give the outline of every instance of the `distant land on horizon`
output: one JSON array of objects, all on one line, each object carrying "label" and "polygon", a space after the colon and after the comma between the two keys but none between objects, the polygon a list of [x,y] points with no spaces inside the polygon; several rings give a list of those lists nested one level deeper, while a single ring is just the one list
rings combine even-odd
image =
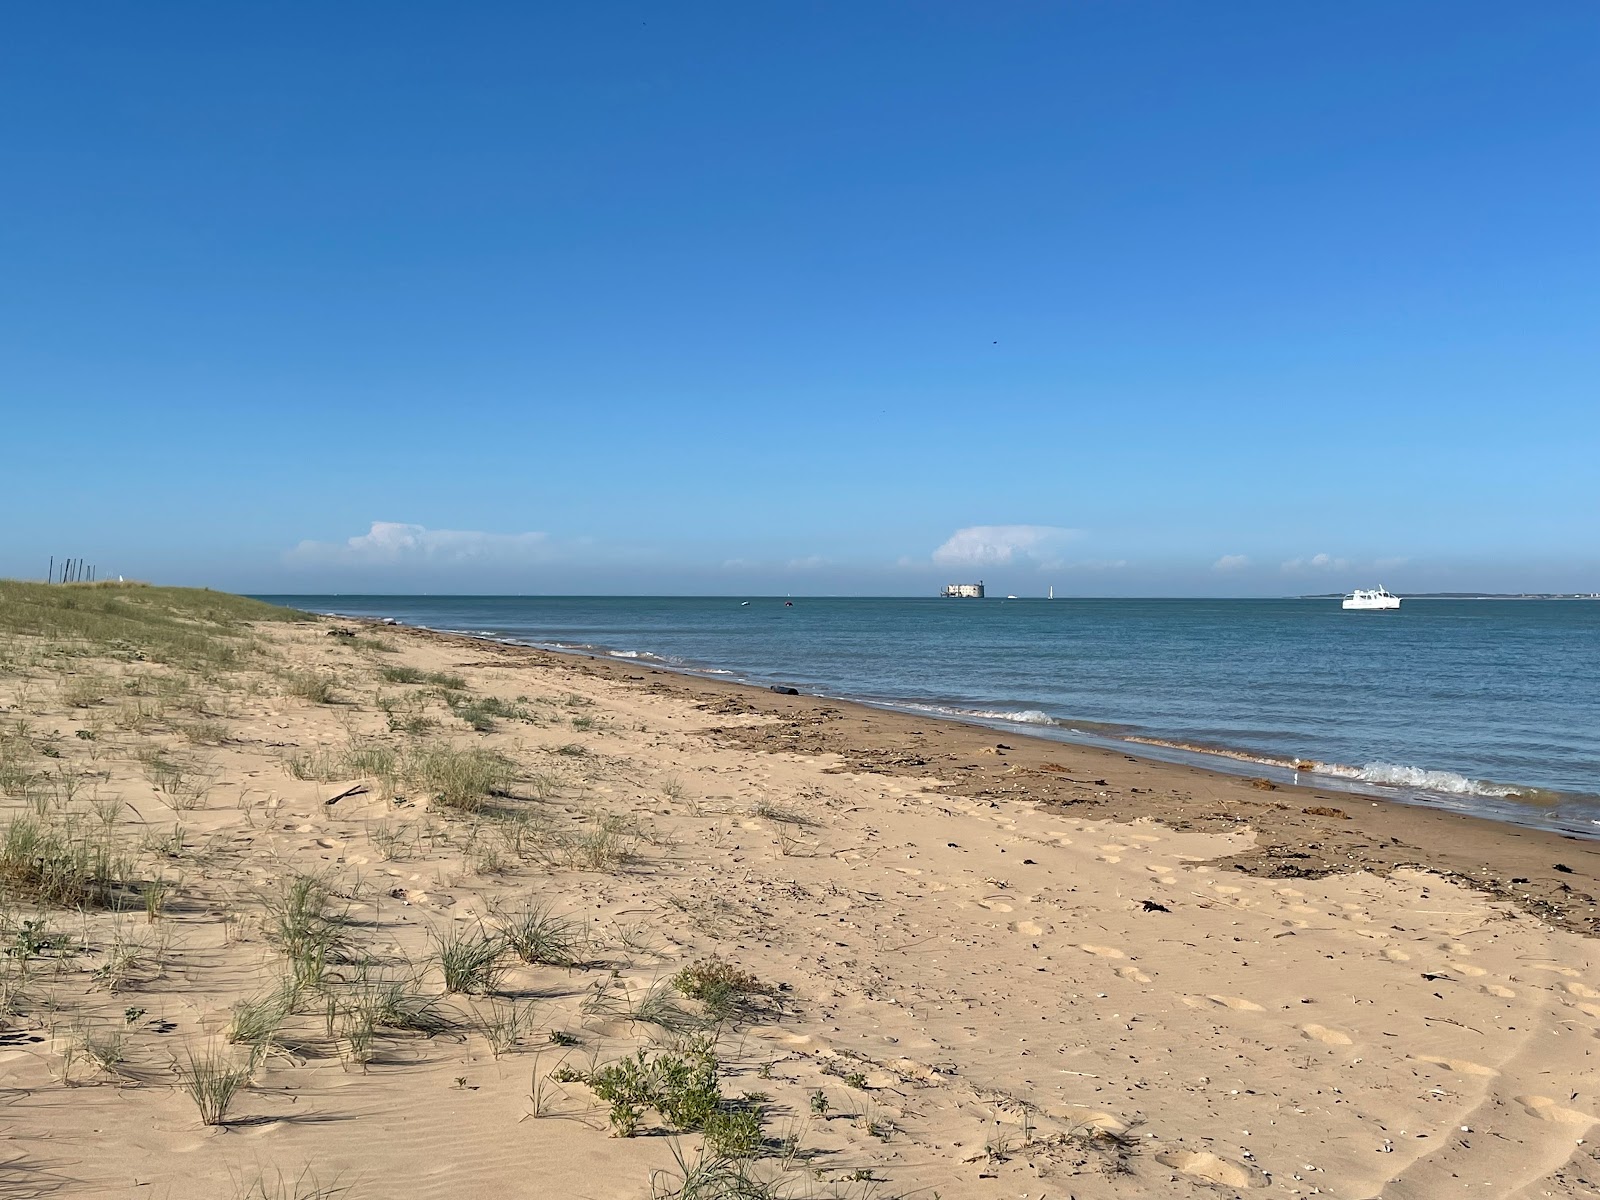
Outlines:
[{"label": "distant land on horizon", "polygon": [[[1600,600],[1600,593],[1491,593],[1469,592],[1430,592],[1426,593],[1405,593],[1401,599],[1461,599],[1532,600]],[[1348,594],[1341,592],[1303,595],[1295,598],[1308,599],[1338,599]]]}]

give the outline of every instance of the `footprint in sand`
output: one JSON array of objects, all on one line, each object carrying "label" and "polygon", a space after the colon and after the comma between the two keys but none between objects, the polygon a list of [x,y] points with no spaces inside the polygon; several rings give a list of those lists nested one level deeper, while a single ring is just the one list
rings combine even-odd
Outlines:
[{"label": "footprint in sand", "polygon": [[1578,1126],[1585,1126],[1595,1123],[1596,1119],[1580,1111],[1559,1106],[1553,1098],[1537,1095],[1523,1095],[1514,1097],[1515,1101],[1523,1106],[1528,1115],[1550,1122]]},{"label": "footprint in sand", "polygon": [[1108,854],[1118,854],[1130,848],[1125,845],[1116,843],[1111,843],[1098,846],[1097,848],[1101,853]]},{"label": "footprint in sand", "polygon": [[1446,961],[1445,966],[1459,972],[1463,975],[1469,977],[1480,977],[1488,973],[1486,969],[1473,965],[1450,961]]},{"label": "footprint in sand", "polygon": [[1554,964],[1533,964],[1529,969],[1556,973],[1566,977],[1573,978],[1577,977],[1582,973],[1572,968]]},{"label": "footprint in sand", "polygon": [[1242,997],[1228,996],[1212,994],[1206,997],[1214,1003],[1236,1011],[1264,1011],[1262,1006]]},{"label": "footprint in sand", "polygon": [[1225,1159],[1211,1152],[1195,1151],[1164,1151],[1155,1156],[1157,1162],[1181,1173],[1215,1184],[1238,1188],[1256,1188],[1268,1186],[1268,1176],[1255,1167]]},{"label": "footprint in sand", "polygon": [[1577,982],[1567,982],[1562,985],[1563,990],[1571,995],[1586,999],[1593,999],[1600,998],[1600,992],[1584,984]]},{"label": "footprint in sand", "polygon": [[1038,936],[1044,932],[1043,927],[1037,923],[1032,921],[1020,921],[1015,924],[1015,930],[1019,933],[1029,936]]},{"label": "footprint in sand", "polygon": [[980,906],[984,907],[993,911],[1003,913],[1013,911],[1013,905],[1001,901],[997,901],[985,899],[980,899],[978,902]]},{"label": "footprint in sand", "polygon": [[1081,944],[1079,948],[1084,951],[1102,957],[1116,959],[1121,959],[1126,957],[1123,951],[1110,947],[1088,944]]},{"label": "footprint in sand", "polygon": [[1276,889],[1278,894],[1292,898],[1303,898],[1306,893],[1291,887],[1283,887]]},{"label": "footprint in sand", "polygon": [[1484,993],[1501,998],[1509,999],[1515,998],[1516,993],[1513,989],[1497,984],[1485,984],[1480,987]]},{"label": "footprint in sand", "polygon": [[1153,981],[1150,976],[1135,966],[1130,965],[1115,969],[1119,977],[1143,984],[1147,984]]},{"label": "footprint in sand", "polygon": [[1411,956],[1404,951],[1394,947],[1388,947],[1383,950],[1383,957],[1391,961],[1398,962],[1406,962],[1410,961]]},{"label": "footprint in sand", "polygon": [[1130,841],[1152,844],[1162,841],[1161,837],[1143,834],[1131,834],[1129,837]]},{"label": "footprint in sand", "polygon": [[1414,1056],[1417,1061],[1439,1066],[1459,1074],[1483,1077],[1495,1076],[1499,1073],[1494,1069],[1469,1060],[1448,1058],[1435,1056]]},{"label": "footprint in sand", "polygon": [[1242,887],[1230,885],[1214,884],[1213,890],[1222,895],[1233,895],[1238,894],[1243,891]]},{"label": "footprint in sand", "polygon": [[1309,1024],[1301,1027],[1302,1033],[1309,1038],[1327,1045],[1346,1046],[1353,1044],[1350,1036],[1340,1031],[1317,1024]]}]

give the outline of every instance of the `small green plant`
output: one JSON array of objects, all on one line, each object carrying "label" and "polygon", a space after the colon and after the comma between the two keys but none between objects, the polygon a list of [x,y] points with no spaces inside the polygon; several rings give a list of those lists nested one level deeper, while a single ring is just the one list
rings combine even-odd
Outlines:
[{"label": "small green plant", "polygon": [[312,671],[290,671],[283,674],[284,689],[289,695],[318,704],[331,704],[335,697],[335,681],[333,677],[323,673]]},{"label": "small green plant", "polygon": [[452,928],[433,936],[436,946],[436,957],[442,971],[447,992],[469,994],[487,994],[493,992],[505,968],[502,961],[506,948],[504,938],[483,931]]},{"label": "small green plant", "polygon": [[237,1064],[213,1052],[197,1059],[191,1051],[185,1065],[177,1065],[181,1088],[194,1102],[204,1125],[219,1126],[226,1122],[227,1115],[237,1094],[247,1085],[251,1074],[251,1066]]},{"label": "small green plant", "polygon": [[93,827],[71,814],[63,817],[14,816],[0,837],[0,897],[20,898],[56,908],[113,907],[129,892],[135,880],[132,862],[116,849],[106,827]]},{"label": "small green plant", "polygon": [[532,964],[571,968],[581,965],[578,950],[581,937],[580,928],[571,920],[553,915],[546,904],[530,903],[516,913],[502,914],[500,923],[503,934],[512,951],[523,961]]},{"label": "small green plant", "polygon": [[653,1171],[650,1180],[650,1200],[779,1200],[800,1194],[778,1182],[759,1177],[751,1160],[716,1156],[703,1144],[695,1159],[690,1160],[678,1144],[672,1146],[675,1169]]},{"label": "small green plant", "polygon": [[660,1052],[653,1057],[644,1049],[577,1079],[588,1084],[598,1099],[609,1106],[609,1120],[615,1137],[632,1137],[638,1130],[645,1110],[653,1109],[670,1125],[683,1130],[701,1130],[708,1119],[721,1108],[722,1100],[717,1079],[718,1063],[709,1040],[701,1039],[686,1046],[684,1053]]},{"label": "small green plant", "polygon": [[446,808],[469,813],[480,812],[493,798],[507,796],[516,771],[513,763],[503,755],[480,748],[461,749],[440,745],[419,750],[407,764],[408,773],[422,786],[435,794],[437,803]]},{"label": "small green plant", "polygon": [[810,1094],[810,1111],[815,1115],[826,1117],[830,1107],[829,1101],[824,1091],[817,1089]]},{"label": "small green plant", "polygon": [[148,882],[140,889],[147,920],[152,923],[163,915],[165,903],[171,885],[165,880],[156,879]]},{"label": "small green plant", "polygon": [[428,684],[456,691],[464,690],[467,686],[463,676],[440,672],[427,672],[411,666],[387,666],[380,669],[379,675],[387,682],[402,684]]},{"label": "small green plant", "polygon": [[748,1159],[756,1157],[764,1147],[763,1110],[758,1106],[736,1109],[721,1108],[707,1115],[702,1127],[706,1151],[716,1157],[730,1159]]},{"label": "small green plant", "polygon": [[295,995],[292,986],[283,986],[264,996],[240,1001],[235,1006],[225,1036],[230,1043],[246,1045],[251,1048],[253,1056],[258,1058],[275,1048],[280,1029],[292,1011],[295,1003]]},{"label": "small green plant", "polygon": [[625,818],[614,814],[602,816],[580,832],[563,839],[562,848],[567,864],[577,868],[595,871],[611,871],[629,863],[634,857],[636,838],[631,825]]},{"label": "small green plant", "polygon": [[82,1027],[76,1031],[74,1038],[75,1051],[90,1062],[98,1072],[110,1076],[121,1075],[121,1065],[126,1061],[127,1033],[121,1029],[98,1031],[88,1027]]},{"label": "small green plant", "polygon": [[490,1001],[486,1011],[479,1011],[476,1024],[489,1046],[493,1057],[497,1059],[506,1053],[514,1050],[523,1043],[534,1022],[534,1011],[530,1005],[519,1005],[513,1001],[505,1003]]},{"label": "small green plant", "polygon": [[268,900],[268,934],[289,961],[294,988],[302,990],[319,986],[328,965],[342,955],[345,941],[345,917],[331,911],[331,898],[325,883],[317,876],[293,875],[285,882],[279,895]]},{"label": "small green plant", "polygon": [[681,969],[672,979],[673,986],[684,996],[702,1002],[708,1014],[718,1019],[724,1019],[749,1009],[773,993],[775,989],[761,981],[755,976],[713,955]]}]

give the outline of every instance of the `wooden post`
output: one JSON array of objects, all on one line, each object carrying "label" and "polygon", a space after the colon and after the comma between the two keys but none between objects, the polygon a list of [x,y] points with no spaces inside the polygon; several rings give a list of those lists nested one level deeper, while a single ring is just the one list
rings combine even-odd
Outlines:
[{"label": "wooden post", "polygon": [[49,566],[47,576],[47,583],[53,583],[54,571],[54,556],[51,554],[49,561]]}]

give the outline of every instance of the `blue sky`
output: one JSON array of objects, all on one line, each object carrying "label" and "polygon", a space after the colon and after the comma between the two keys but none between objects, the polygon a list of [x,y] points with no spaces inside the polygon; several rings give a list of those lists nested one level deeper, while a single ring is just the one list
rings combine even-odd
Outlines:
[{"label": "blue sky", "polygon": [[8,445],[0,574],[42,575],[48,555],[83,554],[111,573],[256,591],[396,591],[924,593],[948,579],[985,578],[996,591],[1071,594],[1265,595],[1346,589],[1600,589],[1600,452],[1599,8],[1592,3],[1269,3],[405,4],[13,5],[0,32],[0,396]]}]

